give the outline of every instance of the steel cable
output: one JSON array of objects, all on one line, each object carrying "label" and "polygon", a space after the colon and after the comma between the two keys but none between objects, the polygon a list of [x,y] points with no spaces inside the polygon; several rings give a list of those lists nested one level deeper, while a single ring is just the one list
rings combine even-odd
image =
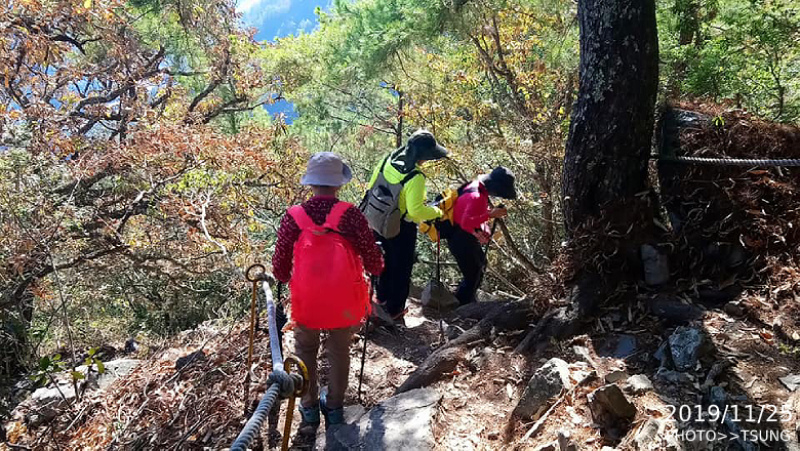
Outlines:
[{"label": "steel cable", "polygon": [[679,156],[670,157],[662,156],[654,157],[660,161],[668,162],[687,163],[729,166],[761,166],[800,167],[800,159],[752,159],[730,158],[719,158],[701,157]]}]

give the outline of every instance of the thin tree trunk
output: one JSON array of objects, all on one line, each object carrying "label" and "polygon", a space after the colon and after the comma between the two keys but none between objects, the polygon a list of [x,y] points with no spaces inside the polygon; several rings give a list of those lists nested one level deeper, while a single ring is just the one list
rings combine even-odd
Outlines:
[{"label": "thin tree trunk", "polygon": [[396,147],[400,148],[399,147],[403,145],[403,138],[404,116],[404,93],[398,90],[398,104],[397,115],[396,140]]}]

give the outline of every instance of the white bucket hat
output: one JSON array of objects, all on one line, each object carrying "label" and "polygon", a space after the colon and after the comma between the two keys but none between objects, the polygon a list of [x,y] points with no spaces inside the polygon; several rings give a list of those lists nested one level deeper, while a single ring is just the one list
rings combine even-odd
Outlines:
[{"label": "white bucket hat", "polygon": [[312,156],[308,163],[306,171],[299,182],[304,185],[326,186],[339,187],[349,182],[352,178],[352,173],[350,168],[343,162],[339,156],[331,152],[319,152]]}]

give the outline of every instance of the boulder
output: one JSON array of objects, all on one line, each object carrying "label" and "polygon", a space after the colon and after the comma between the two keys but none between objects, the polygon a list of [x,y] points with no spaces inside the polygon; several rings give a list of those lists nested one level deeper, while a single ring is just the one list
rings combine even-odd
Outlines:
[{"label": "boulder", "polygon": [[29,400],[25,402],[26,406],[24,415],[26,424],[31,428],[36,428],[51,421],[57,417],[60,410],[64,408],[69,404],[75,401],[76,395],[73,385],[69,383],[62,383],[57,386],[42,387],[34,391]]},{"label": "boulder", "polygon": [[76,395],[73,385],[68,383],[58,384],[58,387],[43,387],[38,389],[32,394],[31,399],[36,407],[43,407],[47,406],[57,408],[61,407],[75,399]]},{"label": "boulder", "polygon": [[459,301],[451,292],[445,284],[435,281],[430,281],[424,288],[421,294],[421,302],[423,306],[434,309],[449,310],[459,305]]},{"label": "boulder", "polygon": [[414,450],[432,450],[435,445],[433,430],[433,420],[442,397],[436,390],[429,388],[420,388],[399,394],[383,401],[367,412],[354,406],[345,409],[345,424],[327,429],[324,441],[316,440],[316,449],[336,450],[357,449],[368,451],[385,450],[389,451]]},{"label": "boulder", "polygon": [[653,385],[649,378],[642,374],[634,375],[628,378],[626,387],[630,393],[637,395],[642,394],[653,389]]},{"label": "boulder", "polygon": [[536,371],[529,381],[525,389],[519,402],[513,411],[513,415],[519,418],[529,419],[531,418],[535,419],[549,407],[551,400],[560,394],[563,389],[569,389],[572,384],[570,380],[570,371],[567,363],[561,359],[552,358]]},{"label": "boulder", "polygon": [[629,424],[636,415],[637,411],[636,407],[630,402],[619,387],[614,384],[609,384],[595,390],[588,395],[589,406],[595,423],[605,426],[624,426]]},{"label": "boulder", "polygon": [[[101,375],[96,372],[97,368],[93,366],[93,370],[91,374],[90,381],[96,389],[104,390],[119,378],[124,377],[132,373],[140,364],[142,360],[132,359],[119,359],[105,362],[104,363],[104,371]],[[86,366],[75,368],[86,375]]]},{"label": "boulder", "polygon": [[698,361],[700,354],[701,347],[704,343],[704,335],[698,328],[678,327],[669,338],[669,344],[670,354],[676,370],[681,371],[689,371],[694,369]]}]

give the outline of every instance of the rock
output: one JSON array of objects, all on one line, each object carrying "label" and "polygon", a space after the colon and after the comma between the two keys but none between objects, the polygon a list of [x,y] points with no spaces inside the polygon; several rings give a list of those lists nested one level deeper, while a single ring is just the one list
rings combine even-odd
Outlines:
[{"label": "rock", "polygon": [[52,407],[56,409],[62,407],[76,398],[76,394],[72,384],[65,383],[63,384],[59,384],[58,387],[43,387],[36,390],[31,396],[31,400],[36,408]]},{"label": "rock", "polygon": [[126,340],[123,351],[124,353],[128,354],[137,352],[139,349],[139,344],[134,337],[132,337],[127,340]]},{"label": "rock", "polygon": [[180,371],[188,365],[206,360],[206,356],[202,349],[177,359],[176,364],[176,370]]},{"label": "rock", "polygon": [[621,370],[616,370],[618,371],[613,371],[609,373],[605,376],[605,379],[606,383],[615,383],[619,381],[628,377],[628,375],[626,372]]},{"label": "rock", "polygon": [[694,369],[697,363],[699,357],[701,346],[705,340],[703,334],[699,329],[695,328],[679,327],[675,331],[669,338],[670,355],[677,371],[689,371]]},{"label": "rock", "polygon": [[448,310],[459,305],[459,301],[455,297],[443,283],[435,281],[430,281],[424,288],[421,295],[421,302],[423,306],[436,309]]},{"label": "rock", "polygon": [[636,336],[624,334],[611,334],[598,341],[596,349],[598,355],[620,359],[628,358],[636,352],[637,344]]},{"label": "rock", "polygon": [[642,394],[653,389],[652,383],[648,377],[642,374],[632,376],[627,379],[627,387],[630,392],[637,395]]},{"label": "rock", "polygon": [[692,382],[692,380],[687,374],[680,372],[664,368],[660,368],[656,373],[655,378],[663,382],[674,384],[687,384]]},{"label": "rock", "polygon": [[628,357],[636,351],[637,341],[635,337],[631,335],[620,335],[618,338],[617,344],[611,356],[618,358],[623,359]]},{"label": "rock", "polygon": [[739,446],[741,450],[746,451],[757,451],[760,447],[751,441],[747,441],[743,440],[742,432],[740,426],[739,422],[735,421],[731,416],[725,416],[723,423],[727,429],[729,433],[734,436],[731,442],[735,441]]},{"label": "rock", "polygon": [[687,303],[676,297],[660,295],[648,301],[647,305],[650,311],[656,316],[664,320],[670,324],[685,324],[703,316],[704,312],[701,308],[693,304]]},{"label": "rock", "polygon": [[745,315],[747,311],[745,307],[739,302],[734,301],[732,302],[728,302],[724,307],[724,311],[728,314],[735,317],[741,317]]},{"label": "rock", "polygon": [[653,355],[660,363],[660,367],[667,368],[672,365],[670,357],[668,351],[668,341],[664,341]]},{"label": "rock", "polygon": [[800,388],[800,374],[789,375],[784,377],[778,378],[784,386],[785,385],[790,392],[793,392]]},{"label": "rock", "polygon": [[636,407],[628,400],[620,388],[616,385],[612,384],[608,384],[595,390],[588,395],[589,406],[594,420],[597,424],[608,426],[628,425],[636,415],[637,411]]},{"label": "rock", "polygon": [[549,405],[552,399],[561,393],[563,389],[571,387],[570,374],[567,362],[557,358],[552,358],[536,371],[529,381],[518,404],[513,411],[513,415],[519,418],[529,419],[530,418],[536,419]]},{"label": "rock", "polygon": [[488,440],[492,440],[493,441],[498,439],[500,435],[499,431],[491,431],[487,436]]},{"label": "rock", "polygon": [[661,428],[661,423],[657,420],[653,418],[647,419],[647,421],[637,433],[634,437],[634,445],[636,450],[645,450],[649,449],[651,444],[655,441]]},{"label": "rock", "polygon": [[434,388],[422,388],[408,391],[384,400],[369,411],[360,415],[354,411],[349,415],[357,419],[348,418],[348,412],[345,408],[346,424],[327,430],[326,441],[321,448],[319,441],[315,445],[317,449],[356,449],[367,451],[375,451],[379,450],[396,451],[412,449],[417,450],[432,450],[436,444],[433,434],[433,419],[442,397]]},{"label": "rock", "polygon": [[45,407],[40,409],[29,412],[25,417],[25,422],[28,428],[34,429],[51,422],[58,416],[58,412],[55,408],[49,407]]},{"label": "rock", "polygon": [[562,430],[558,432],[557,437],[557,442],[559,451],[577,451],[577,445],[570,440],[570,432]]},{"label": "rock", "polygon": [[109,386],[115,381],[132,373],[139,365],[142,361],[135,359],[118,359],[107,362],[104,362],[104,373],[97,376],[97,385],[99,389],[103,390]]},{"label": "rock", "polygon": [[[344,417],[345,423],[341,425],[332,425],[330,428],[320,427],[316,429],[315,449],[320,450],[343,450],[351,449],[335,437],[339,434],[348,439],[348,433],[353,435],[350,438],[357,446],[359,438],[359,422],[364,416],[367,411],[363,406],[359,405],[344,406]],[[276,417],[275,426],[277,427],[278,422]],[[278,409],[277,413],[279,416],[280,412]]]},{"label": "rock", "polygon": [[576,345],[572,348],[575,355],[593,367],[597,367],[596,363],[592,357],[590,352],[588,348],[584,346]]},{"label": "rock", "polygon": [[709,396],[709,403],[717,406],[723,409],[727,403],[727,396],[726,392],[721,386],[715,386],[710,389]]},{"label": "rock", "polygon": [[452,340],[458,337],[458,336],[464,331],[453,325],[449,325],[445,323],[444,330],[445,330],[445,334],[448,340]]},{"label": "rock", "polygon": [[644,270],[644,276],[646,284],[652,286],[662,285],[668,281],[670,276],[668,257],[652,246],[648,244],[643,244],[640,249]]},{"label": "rock", "polygon": [[34,391],[29,401],[26,401],[27,407],[27,412],[24,416],[26,424],[31,428],[36,428],[52,421],[58,416],[60,410],[66,407],[76,399],[75,391],[72,384],[63,383],[58,385],[58,387],[43,387]]},{"label": "rock", "polygon": [[557,444],[553,443],[548,444],[537,447],[535,451],[558,451]]}]

